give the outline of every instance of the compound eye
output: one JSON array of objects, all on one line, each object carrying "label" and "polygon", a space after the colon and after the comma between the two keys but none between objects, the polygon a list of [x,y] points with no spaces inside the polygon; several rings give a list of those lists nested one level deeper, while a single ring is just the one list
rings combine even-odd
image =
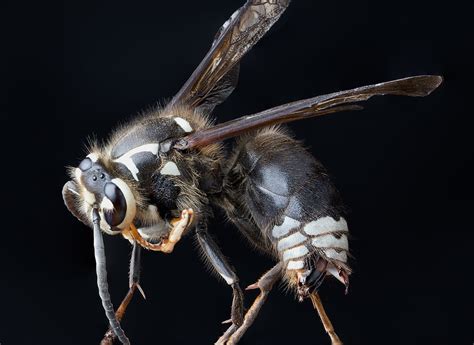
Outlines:
[{"label": "compound eye", "polygon": [[87,171],[88,170],[92,167],[93,163],[91,159],[89,158],[85,158],[84,161],[83,159],[79,165],[79,169],[83,172]]},{"label": "compound eye", "polygon": [[[113,183],[109,182],[105,184],[104,191],[105,196],[111,203],[108,207],[104,207],[103,211],[105,220],[111,227],[115,227],[122,223],[125,218],[127,210],[127,203],[125,198],[122,192],[118,186]],[[109,207],[113,205],[113,209]]]}]

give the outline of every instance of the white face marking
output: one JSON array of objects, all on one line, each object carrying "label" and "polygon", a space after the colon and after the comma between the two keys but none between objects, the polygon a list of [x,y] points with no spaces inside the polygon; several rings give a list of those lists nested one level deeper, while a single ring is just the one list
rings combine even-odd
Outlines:
[{"label": "white face marking", "polygon": [[94,194],[90,192],[83,186],[82,181],[82,172],[79,168],[75,168],[75,175],[76,181],[80,187],[82,196],[85,202],[91,206],[96,203],[96,199]]},{"label": "white face marking", "polygon": [[304,267],[304,261],[300,260],[296,261],[291,260],[288,262],[287,269],[288,270],[294,270],[303,269]]},{"label": "white face marking", "polygon": [[347,231],[348,229],[347,223],[345,219],[341,217],[338,222],[333,218],[329,216],[326,216],[314,221],[312,221],[304,226],[304,231],[309,235],[315,236],[331,232],[342,231]]},{"label": "white face marking", "polygon": [[306,246],[302,245],[302,246],[295,247],[284,251],[283,256],[283,261],[286,261],[290,259],[293,259],[301,257],[305,255],[309,252]]},{"label": "white face marking", "polygon": [[108,234],[112,234],[111,235],[115,234],[112,230],[111,232],[111,227],[105,220],[104,210],[102,209],[101,208],[99,212],[100,216],[100,228]]},{"label": "white face marking", "polygon": [[114,208],[113,204],[110,199],[104,196],[99,208],[109,210],[113,210]]},{"label": "white face marking", "polygon": [[95,163],[96,162],[98,161],[99,155],[97,153],[93,152],[94,153],[89,153],[91,154],[87,155],[87,158],[91,159],[91,161]]},{"label": "white face marking", "polygon": [[127,207],[126,214],[123,221],[116,227],[122,229],[130,225],[134,218],[136,213],[136,204],[135,199],[131,190],[127,184],[121,179],[116,178],[111,181],[119,188],[123,194],[125,198]]},{"label": "white face marking", "polygon": [[308,238],[299,232],[297,232],[285,238],[280,239],[280,240],[277,247],[278,251],[282,251],[299,244],[303,242]]},{"label": "white face marking", "polygon": [[325,234],[327,235],[319,236],[317,237],[312,240],[312,245],[319,248],[340,248],[346,250],[348,250],[348,240],[346,235],[342,235],[339,239],[335,238],[332,234]]},{"label": "white face marking", "polygon": [[285,216],[283,223],[280,225],[275,225],[272,230],[272,234],[274,238],[279,238],[286,234],[291,230],[298,227],[300,224],[300,222],[292,218],[288,217]]},{"label": "white face marking", "polygon": [[191,126],[188,121],[180,117],[174,117],[174,120],[184,131],[188,133],[192,131],[193,130]]},{"label": "white face marking", "polygon": [[75,178],[78,183],[81,183],[82,172],[80,168],[76,168],[75,171]]},{"label": "white face marking", "polygon": [[170,161],[171,162],[167,162],[160,171],[160,174],[165,175],[170,175],[177,176],[181,175],[179,170],[176,164],[175,163]]},{"label": "white face marking", "polygon": [[348,261],[347,260],[347,255],[346,251],[341,251],[339,254],[335,249],[331,248],[327,248],[329,249],[324,249],[324,253],[328,258],[338,260],[344,262]]},{"label": "white face marking", "polygon": [[155,155],[157,155],[159,147],[159,143],[151,143],[142,145],[130,150],[117,159],[114,160],[114,162],[124,164],[131,173],[135,180],[139,181],[137,174],[139,170],[133,161],[132,156],[138,153],[145,152],[150,152]]}]

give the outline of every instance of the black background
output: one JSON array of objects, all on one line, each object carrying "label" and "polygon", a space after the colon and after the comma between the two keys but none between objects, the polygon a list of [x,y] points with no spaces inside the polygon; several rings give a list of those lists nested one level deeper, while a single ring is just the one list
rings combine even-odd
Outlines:
[{"label": "black background", "polygon": [[[354,271],[349,295],[345,296],[341,285],[328,281],[320,292],[337,331],[346,344],[470,344],[474,341],[472,284],[473,242],[473,154],[471,117],[472,79],[472,2],[400,1],[295,1],[268,35],[243,59],[238,89],[214,114],[222,121],[297,99],[416,74],[442,74],[446,81],[428,98],[379,97],[368,102],[363,112],[338,114],[291,124],[291,129],[330,170],[349,207]],[[75,220],[62,204],[61,189],[67,179],[64,166],[77,164],[83,156],[87,136],[105,137],[116,125],[177,91],[206,52],[217,29],[243,1],[144,1],[16,2],[3,9],[8,59],[5,72],[6,124],[2,128],[2,206],[0,344],[97,344],[107,324],[97,293],[91,231]],[[148,252],[144,255],[142,284],[149,300],[135,299],[122,325],[134,344],[210,344],[226,329],[219,322],[228,318],[232,291],[208,272],[198,257],[193,238],[181,241],[172,255]],[[329,340],[309,302],[301,304],[282,289],[276,289],[241,344],[329,344]],[[252,251],[233,228],[216,218],[212,230],[239,273],[243,286],[254,282],[273,263]],[[105,237],[111,290],[116,306],[126,291],[130,245],[119,237]],[[247,292],[247,305],[257,292]]]}]

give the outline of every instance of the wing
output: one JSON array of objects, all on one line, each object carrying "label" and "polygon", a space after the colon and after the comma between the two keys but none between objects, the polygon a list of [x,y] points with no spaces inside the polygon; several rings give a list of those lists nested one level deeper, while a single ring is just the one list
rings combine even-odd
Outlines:
[{"label": "wing", "polygon": [[191,134],[181,139],[175,143],[174,148],[181,150],[207,145],[240,135],[246,132],[267,126],[294,121],[346,110],[358,110],[363,108],[352,103],[364,101],[376,95],[397,95],[419,97],[427,96],[441,84],[443,77],[437,76],[424,75],[405,78],[333,93],[290,103],[266,110],[256,114],[241,117]]},{"label": "wing", "polygon": [[211,48],[194,72],[178,93],[174,97],[168,105],[172,106],[178,104],[186,104],[192,107],[200,107],[203,111],[210,113],[216,105],[224,101],[230,94],[236,86],[238,77],[238,62],[271,27],[285,10],[289,4],[290,0],[249,0],[226,21],[217,33]]}]

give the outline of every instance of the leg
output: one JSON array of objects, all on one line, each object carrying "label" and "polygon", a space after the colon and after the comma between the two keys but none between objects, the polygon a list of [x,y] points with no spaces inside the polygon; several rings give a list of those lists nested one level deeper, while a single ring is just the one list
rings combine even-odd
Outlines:
[{"label": "leg", "polygon": [[260,288],[260,293],[255,300],[245,316],[243,323],[240,327],[235,327],[233,324],[215,344],[225,344],[229,345],[238,343],[241,338],[252,324],[255,320],[258,314],[274,284],[281,276],[282,264],[279,263],[266,273],[255,283],[246,288],[247,290]]},{"label": "leg", "polygon": [[130,225],[129,229],[123,230],[123,236],[128,239],[132,241],[138,242],[142,247],[153,251],[160,251],[166,253],[171,253],[173,250],[176,243],[180,240],[183,233],[192,223],[193,219],[193,209],[186,209],[181,212],[180,218],[174,218],[171,222],[172,228],[169,234],[168,238],[163,239],[159,244],[151,243],[144,239],[140,234],[133,223]]},{"label": "leg", "polygon": [[226,260],[224,256],[216,244],[208,234],[205,224],[199,223],[196,227],[196,233],[198,241],[205,255],[213,267],[233,289],[233,297],[231,313],[231,320],[233,325],[241,326],[243,319],[243,294],[238,283],[239,281],[237,276]]},{"label": "leg", "polygon": [[317,292],[310,293],[310,297],[314,307],[317,311],[325,329],[331,339],[331,344],[334,345],[341,345],[343,344],[335,332],[331,322],[328,317],[325,311],[320,298]]},{"label": "leg", "polygon": [[[120,305],[115,314],[118,320],[121,321],[130,302],[137,288],[145,299],[145,296],[143,291],[139,284],[140,276],[140,261],[141,247],[134,241],[130,264],[129,279],[129,290],[127,294]],[[105,334],[100,344],[103,345],[112,345],[116,337],[110,327]]]}]

